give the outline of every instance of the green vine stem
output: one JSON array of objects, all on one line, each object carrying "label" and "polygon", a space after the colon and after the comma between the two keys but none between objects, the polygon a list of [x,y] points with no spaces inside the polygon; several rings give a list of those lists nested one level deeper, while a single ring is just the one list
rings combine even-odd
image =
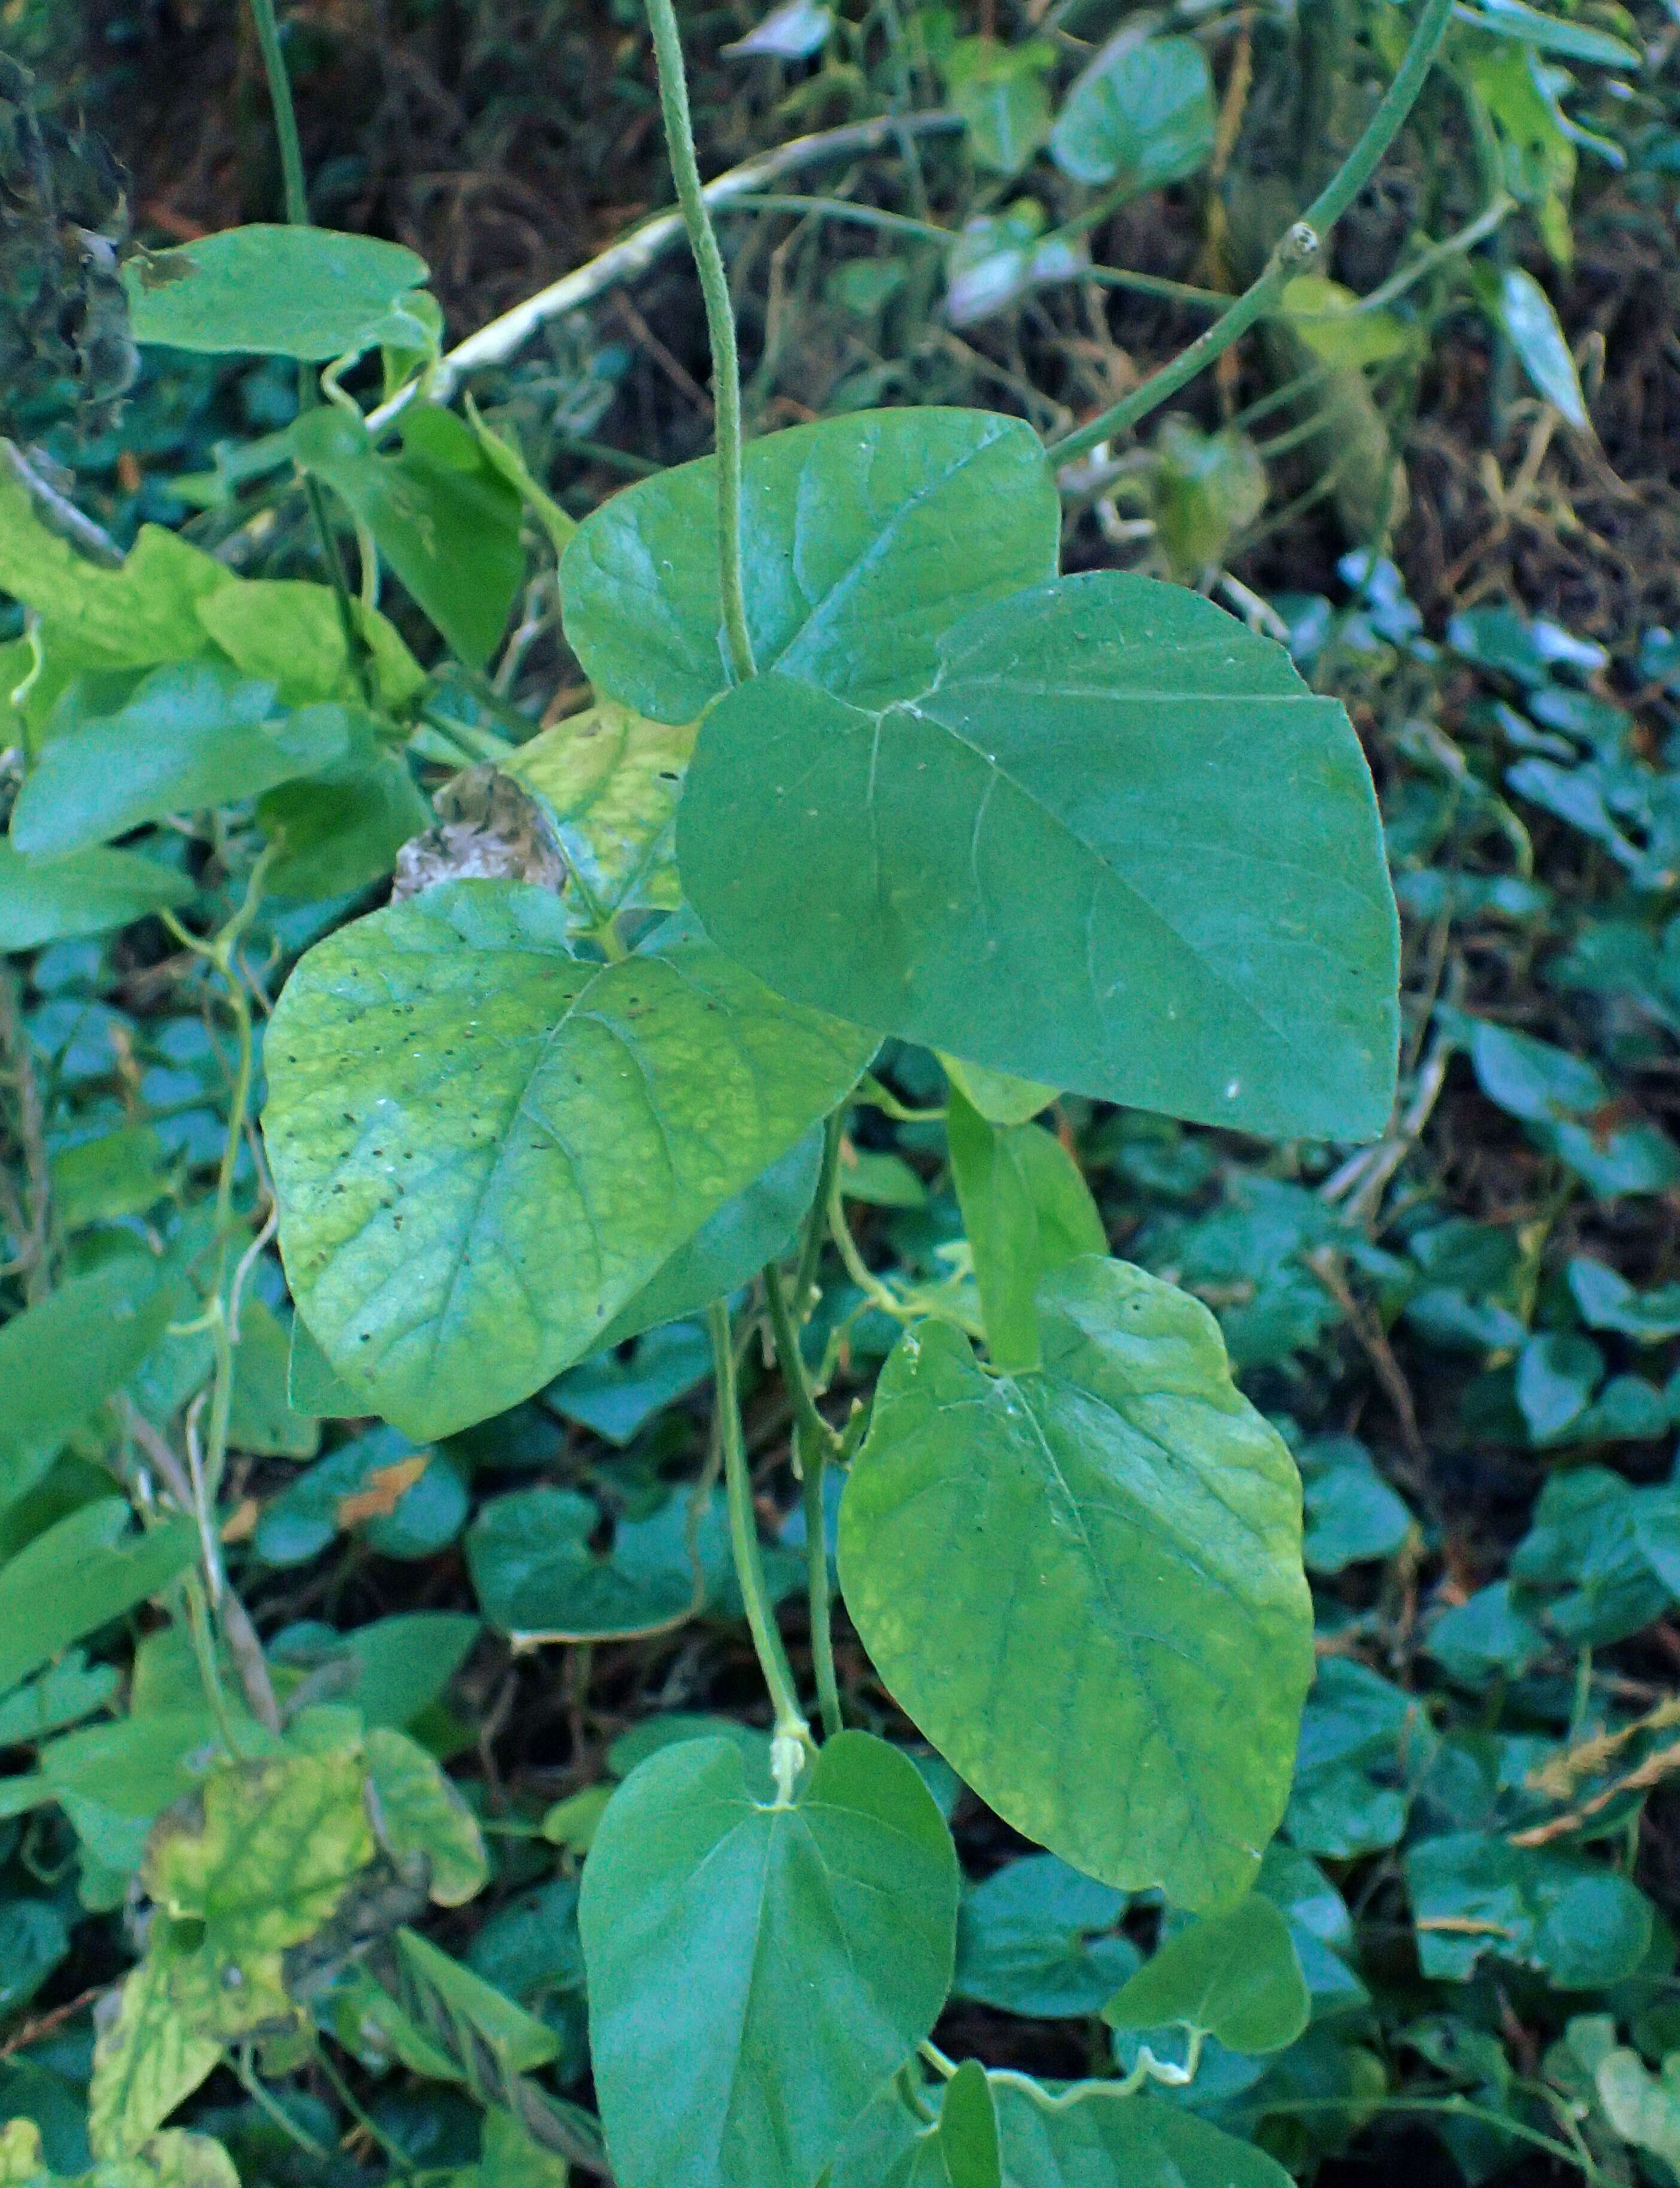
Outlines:
[{"label": "green vine stem", "polygon": [[831,1737],[845,1728],[834,1661],[823,1496],[823,1475],[829,1458],[842,1452],[845,1440],[824,1419],[818,1408],[778,1266],[773,1261],[764,1268],[763,1277],[778,1363],[795,1413],[795,1448],[799,1457],[806,1537],[806,1572],[813,1664],[824,1736]]},{"label": "green vine stem", "polygon": [[775,1709],[771,1763],[780,1806],[790,1805],[793,1784],[810,1749],[810,1730],[800,1706],[789,1663],[773,1617],[758,1542],[750,1480],[742,1430],[735,1363],[727,1300],[717,1300],[707,1311],[714,1368],[715,1396],[723,1447],[732,1553],[755,1649]]},{"label": "green vine stem", "polygon": [[733,308],[724,267],[699,172],[677,21],[673,0],[648,0],[666,140],[680,207],[702,289],[711,352],[716,428],[720,596],[731,665],[736,682],[744,682],[756,674],[745,608],[742,550],[742,418],[740,379]]},{"label": "green vine stem", "polygon": [[1450,24],[1454,0],[1428,0],[1398,70],[1363,133],[1336,175],[1284,234],[1260,276],[1219,319],[1173,361],[1145,381],[1122,401],[1051,445],[1051,454],[1062,464],[1130,430],[1208,366],[1273,307],[1291,279],[1315,260],[1329,231],[1374,172],[1415,104]]},{"label": "green vine stem", "polygon": [[793,1289],[792,1311],[796,1322],[803,1322],[814,1303],[818,1272],[828,1222],[828,1209],[837,1173],[845,1122],[844,1103],[825,1119],[823,1151],[815,1195],[807,1219]]}]

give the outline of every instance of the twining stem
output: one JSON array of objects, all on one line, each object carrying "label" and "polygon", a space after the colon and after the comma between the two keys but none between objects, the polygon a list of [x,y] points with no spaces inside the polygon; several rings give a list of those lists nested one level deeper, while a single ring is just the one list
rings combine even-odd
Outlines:
[{"label": "twining stem", "polygon": [[1331,181],[1284,234],[1260,276],[1195,342],[1118,403],[1050,446],[1052,454],[1062,463],[1130,430],[1210,364],[1273,307],[1291,279],[1314,259],[1329,231],[1371,177],[1415,103],[1450,24],[1453,0],[1428,0],[1399,69],[1359,141]]},{"label": "twining stem", "polygon": [[686,232],[702,288],[711,354],[716,431],[720,597],[731,666],[736,682],[744,682],[756,674],[745,608],[742,550],[742,417],[740,378],[733,316],[725,269],[705,197],[698,166],[674,0],[647,0],[667,149]]},{"label": "twining stem", "polygon": [[824,1734],[831,1738],[844,1728],[834,1660],[823,1495],[823,1474],[828,1459],[842,1450],[843,1440],[818,1412],[778,1265],[773,1261],[765,1266],[763,1277],[778,1363],[794,1410],[806,1535],[806,1576],[813,1662]]},{"label": "twining stem", "polygon": [[735,1363],[727,1300],[717,1300],[710,1307],[707,1318],[713,1357],[715,1396],[724,1457],[732,1553],[755,1649],[773,1701],[774,1715],[772,1764],[782,1806],[790,1802],[792,1785],[809,1745],[809,1728],[801,1709],[789,1663],[773,1617],[760,1551],[739,1407]]},{"label": "twining stem", "polygon": [[796,1320],[803,1320],[811,1307],[828,1220],[828,1211],[837,1170],[846,1117],[843,1103],[825,1119],[823,1145],[815,1196],[807,1220],[792,1294],[792,1311]]}]

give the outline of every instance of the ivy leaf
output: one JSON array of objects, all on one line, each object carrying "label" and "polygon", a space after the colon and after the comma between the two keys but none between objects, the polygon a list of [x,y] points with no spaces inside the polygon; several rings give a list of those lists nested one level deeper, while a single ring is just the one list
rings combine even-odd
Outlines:
[{"label": "ivy leaf", "polygon": [[672,922],[632,957],[608,965],[571,956],[563,905],[547,892],[505,882],[446,884],[341,930],[306,956],[283,993],[264,1046],[270,1092],[264,1123],[281,1204],[280,1244],[295,1299],[334,1370],[362,1402],[420,1440],[456,1430],[525,1398],[597,1345],[612,1319],[706,1219],[798,1142],[853,1083],[874,1051],[873,1037],[782,1002],[689,928]]},{"label": "ivy leaf", "polygon": [[1204,1918],[1170,1934],[1148,1962],[1137,1971],[1102,2010],[1104,2021],[1115,2028],[1138,2030],[1176,2024],[1211,2037],[1229,2050],[1251,2055],[1284,2049],[1304,2030],[1312,2008],[1308,1992],[1286,1918],[1270,1899],[1253,1892],[1228,1913]]},{"label": "ivy leaf", "polygon": [[[817,683],[859,704],[880,704],[920,690],[937,667],[935,636],[964,611],[1054,574],[1061,518],[1053,471],[1036,435],[1025,424],[983,412],[934,408],[857,414],[765,437],[747,445],[743,499],[744,555],[748,617],[758,668]],[[611,498],[582,524],[560,564],[565,635],[591,680],[604,695],[664,724],[691,724],[728,684],[717,585],[715,459],[671,469]]]},{"label": "ivy leaf", "polygon": [[1192,37],[1170,37],[1142,40],[1123,35],[1100,53],[1070,88],[1050,136],[1051,155],[1065,173],[1087,185],[1120,188],[1132,196],[1188,177],[1205,164],[1214,149],[1216,122],[1211,74],[1202,48]]},{"label": "ivy leaf", "polygon": [[171,1993],[167,1967],[159,1959],[149,1956],[124,1979],[116,2012],[97,2037],[88,2097],[88,2136],[95,2157],[115,2160],[135,2154],[180,2103],[205,2080],[222,2058],[221,2041],[196,2032],[178,2011]]},{"label": "ivy leaf", "polygon": [[171,813],[190,813],[254,796],[285,780],[317,773],[349,756],[359,746],[371,753],[372,721],[359,711],[327,702],[287,714],[277,709],[274,686],[206,663],[161,668],[147,677],[121,710],[110,716],[72,722],[50,738],[20,794],[12,820],[12,840],[27,855],[53,855],[81,850]]},{"label": "ivy leaf", "polygon": [[1076,1257],[1106,1253],[1107,1241],[1102,1219],[1076,1161],[1054,1135],[1032,1124],[998,1128],[972,1108],[953,1082],[948,1104],[947,1132],[953,1173],[973,1259],[992,1365],[1007,1369],[1033,1368],[1039,1363],[1039,1342],[1034,1299],[1040,1277]]},{"label": "ivy leaf", "polygon": [[127,851],[102,848],[59,857],[28,858],[8,837],[0,839],[0,952],[24,951],[53,942],[100,933],[167,908],[175,910],[190,902],[198,891],[188,877],[154,859]]},{"label": "ivy leaf", "polygon": [[475,1897],[489,1880],[488,1861],[478,1824],[456,1787],[427,1751],[398,1731],[376,1728],[367,1735],[366,1750],[374,1829],[380,1842],[400,1869],[415,1855],[424,1858],[430,1897],[439,1906],[458,1906]]},{"label": "ivy leaf", "polygon": [[1128,1904],[1127,1895],[1075,1870],[1052,1854],[1033,1854],[1011,1862],[965,1893],[959,1914],[954,1990],[958,1995],[1033,2018],[1075,2018],[1098,2011],[1138,1965],[1138,1952],[1127,1938],[1112,1932]]},{"label": "ivy leaf", "polygon": [[824,1744],[793,1806],[767,1808],[748,1796],[740,1750],[727,1741],[694,1740],[666,1747],[642,1763],[618,1791],[597,1830],[586,1867],[579,1911],[589,1981],[591,2055],[615,2174],[626,2188],[763,2188],[767,2182],[810,2182],[874,2095],[930,2032],[950,1982],[958,1876],[948,1830],[913,1764],[871,1735],[848,1731]]},{"label": "ivy leaf", "polygon": [[1621,1981],[1640,1965],[1650,1941],[1652,1905],[1632,1883],[1587,1857],[1548,1847],[1521,1847],[1469,1831],[1426,1841],[1407,1853],[1405,1866],[1422,1971],[1428,1980],[1469,1981],[1483,1954],[1540,1969],[1561,1989],[1599,1989]]},{"label": "ivy leaf", "polygon": [[1637,2050],[1616,2047],[1599,2061],[1593,2076],[1598,2095],[1612,2126],[1624,2140],[1653,2153],[1672,2168],[1680,2166],[1680,2053],[1671,2052],[1663,2061],[1660,2078],[1651,2075]]},{"label": "ivy leaf", "polygon": [[325,363],[357,349],[367,334],[428,279],[426,262],[403,246],[371,237],[309,227],[256,224],[221,231],[179,248],[157,252],[124,268],[133,340],[190,351],[273,355]]},{"label": "ivy leaf", "polygon": [[1311,1612],[1301,1565],[1298,1478],[1282,1441],[1233,1387],[1216,1322],[1201,1303],[1125,1263],[1084,1258],[1046,1279],[1037,1296],[1044,1367],[1019,1377],[989,1376],[950,1326],[927,1322],[907,1333],[881,1374],[869,1436],[854,1465],[841,1507],[838,1561],[848,1610],[891,1692],[963,1778],[1008,1822],[1091,1875],[1125,1889],[1160,1884],[1181,1907],[1210,1909],[1240,1898],[1284,1810],[1303,1695],[1312,1678]]},{"label": "ivy leaf", "polygon": [[1303,685],[1285,653],[1194,594],[1133,575],[1098,572],[1018,595],[939,633],[940,674],[913,697],[877,710],[771,673],[726,696],[701,726],[677,820],[684,888],[713,939],[785,995],[992,1067],[1140,1108],[1268,1133],[1369,1136],[1387,1123],[1395,1085],[1396,926],[1368,774],[1346,713]]},{"label": "ivy leaf", "polygon": [[333,1754],[289,1757],[220,1770],[205,1783],[199,1827],[171,1819],[153,1835],[141,1874],[149,1895],[174,1919],[202,1921],[207,1947],[232,1957],[283,1950],[309,1937],[330,1918],[356,1875],[375,1858],[375,1842],[362,1796],[363,1768],[353,1756]]}]

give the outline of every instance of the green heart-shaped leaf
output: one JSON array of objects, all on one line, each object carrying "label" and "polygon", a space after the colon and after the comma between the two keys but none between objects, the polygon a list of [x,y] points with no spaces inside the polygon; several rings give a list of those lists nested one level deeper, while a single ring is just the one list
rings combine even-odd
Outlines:
[{"label": "green heart-shaped leaf", "polygon": [[311,228],[255,225],[224,230],[180,248],[149,255],[124,269],[134,340],[200,352],[262,353],[323,362],[345,355],[427,280],[426,262],[404,247],[372,237]]},{"label": "green heart-shaped leaf", "polygon": [[619,1311],[705,1220],[795,1143],[851,1086],[873,1052],[873,1037],[781,1001],[692,930],[671,922],[642,952],[611,965],[572,956],[560,900],[518,883],[467,882],[444,886],[340,930],[305,957],[281,996],[264,1046],[270,1092],[264,1123],[281,1207],[280,1243],[294,1296],[332,1367],[362,1401],[422,1441],[457,1430],[528,1396],[593,1347]]},{"label": "green heart-shaped leaf", "polygon": [[1284,2048],[1302,2033],[1310,2015],[1310,1999],[1288,1922],[1271,1900],[1253,1892],[1230,1911],[1203,1919],[1172,1933],[1103,2008],[1103,2018],[1115,2027],[1142,2031],[1175,2023],[1211,2036],[1231,2050],[1256,2055]]},{"label": "green heart-shaped leaf", "polygon": [[[936,668],[936,636],[963,612],[1054,574],[1060,512],[1052,469],[1036,436],[1025,424],[982,411],[931,408],[848,415],[765,437],[747,447],[742,509],[747,612],[758,667],[820,685],[861,704],[881,704],[922,688]],[[566,638],[599,692],[662,723],[691,723],[728,684],[717,583],[715,460],[709,458],[671,470],[610,499],[580,526],[560,565]]]},{"label": "green heart-shaped leaf", "polygon": [[1310,1599],[1301,1566],[1299,1479],[1283,1441],[1233,1385],[1216,1322],[1200,1302],[1127,1264],[1086,1257],[1048,1277],[1037,1294],[1043,1369],[1009,1378],[986,1374],[958,1331],[932,1322],[907,1332],[881,1374],[871,1426],[841,1503],[838,1560],[848,1610],[894,1695],[961,1775],[1003,1819],[1089,1874],[1127,1889],[1160,1885],[1181,1907],[1215,1908],[1246,1891],[1286,1802],[1303,1697],[1312,1674]]},{"label": "green heart-shaped leaf", "polygon": [[728,694],[701,725],[678,816],[678,854],[685,889],[714,939],[788,996],[997,1069],[1141,1108],[1263,1132],[1369,1136],[1388,1121],[1396,1076],[1397,928],[1370,779],[1346,713],[1306,689],[1284,652],[1193,593],[1136,576],[1102,572],[1055,582],[984,610],[941,635],[941,670],[917,696],[878,711],[773,674]]},{"label": "green heart-shaped leaf", "polygon": [[596,1833],[585,1870],[579,1914],[588,1972],[591,2057],[615,2174],[624,2188],[786,2188],[811,2182],[855,2119],[931,2028],[951,1979],[958,1876],[948,1830],[913,1763],[871,1735],[848,1731],[825,1744],[793,1806],[767,1807],[749,1798],[739,1748],[722,1740],[687,1741],[660,1751],[637,1768],[614,1798]]}]

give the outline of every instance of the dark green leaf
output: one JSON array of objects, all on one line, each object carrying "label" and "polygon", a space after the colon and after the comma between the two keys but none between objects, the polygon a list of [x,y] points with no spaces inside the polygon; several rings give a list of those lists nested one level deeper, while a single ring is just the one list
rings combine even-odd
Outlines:
[{"label": "dark green leaf", "polygon": [[1653,1910],[1649,1901],[1627,1880],[1584,1857],[1546,1847],[1523,1847],[1475,1832],[1429,1840],[1407,1854],[1406,1870],[1423,1973],[1433,1980],[1468,1981],[1483,1954],[1541,1969],[1561,1989],[1596,1989],[1619,1982],[1639,1965],[1650,1937]]},{"label": "dark green leaf", "polygon": [[[747,608],[758,668],[820,685],[858,704],[880,704],[922,689],[938,665],[935,639],[959,613],[1054,573],[1060,520],[1053,474],[1037,438],[1025,425],[986,413],[933,408],[854,414],[757,439],[746,448],[744,512]],[[688,724],[727,685],[716,574],[716,465],[708,457],[617,493],[582,523],[560,568],[566,637],[600,693],[660,722]]]},{"label": "dark green leaf", "polygon": [[48,1529],[0,1570],[0,1693],[3,1693],[65,1648],[160,1592],[192,1565],[197,1554],[196,1530],[186,1517],[166,1519],[146,1532],[130,1532],[132,1513],[125,1499],[110,1497],[81,1507]]},{"label": "dark green leaf", "polygon": [[713,938],[787,995],[1003,1069],[1151,1109],[1263,1131],[1369,1136],[1387,1122],[1394,1085],[1396,926],[1369,779],[1346,716],[1306,689],[1283,651],[1192,594],[1141,578],[1100,572],[1015,596],[940,633],[941,680],[880,714],[773,674],[728,695],[704,722],[677,816],[683,884]]},{"label": "dark green leaf", "polygon": [[1096,2012],[1139,1964],[1137,1949],[1127,1938],[1112,1932],[1128,1904],[1127,1896],[1072,1869],[1052,1854],[1037,1854],[1014,1860],[964,1895],[958,1921],[955,1993],[1013,2013],[1042,2018],[1076,2017]]},{"label": "dark green leaf", "polygon": [[1097,56],[1072,86],[1051,134],[1050,149],[1057,165],[1079,183],[1121,189],[1132,196],[1186,178],[1204,165],[1213,150],[1216,121],[1211,74],[1202,47],[1190,37],[1172,37],[1138,40],[1128,31]]},{"label": "dark green leaf", "polygon": [[1005,2181],[1043,2188],[1284,2188],[1289,2177],[1272,2157],[1188,2113],[1165,2104],[1115,2096],[1114,2084],[1078,2083],[1054,2096],[1016,2075],[992,2075],[992,2083],[1001,2133]]},{"label": "dark green leaf", "polygon": [[1310,2016],[1310,1999],[1288,1924],[1272,1900],[1255,1892],[1227,1914],[1205,1917],[1172,1933],[1103,2009],[1104,2020],[1119,2029],[1148,2029],[1174,2023],[1212,2037],[1229,2050],[1252,2055],[1283,2049],[1301,2033]]},{"label": "dark green leaf", "polygon": [[22,951],[55,941],[100,933],[166,908],[179,909],[196,894],[196,886],[186,875],[156,860],[126,851],[98,848],[59,858],[29,858],[7,837],[0,839],[0,951]]}]

